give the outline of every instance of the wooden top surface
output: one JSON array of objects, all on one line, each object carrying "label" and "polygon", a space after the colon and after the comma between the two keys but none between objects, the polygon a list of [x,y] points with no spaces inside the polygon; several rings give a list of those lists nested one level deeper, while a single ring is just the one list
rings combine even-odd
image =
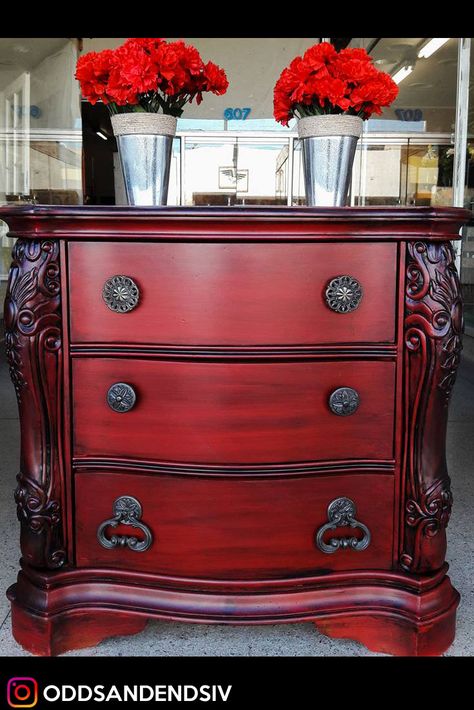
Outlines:
[{"label": "wooden top surface", "polygon": [[299,240],[313,239],[326,240],[345,238],[364,239],[411,239],[416,237],[435,240],[459,239],[459,229],[472,218],[472,213],[467,209],[448,207],[404,207],[382,206],[358,207],[270,207],[266,206],[200,207],[183,207],[73,206],[30,205],[0,206],[0,218],[7,222],[11,235],[27,238],[106,239],[122,240],[132,236],[143,240],[160,238],[177,239],[202,239]]}]

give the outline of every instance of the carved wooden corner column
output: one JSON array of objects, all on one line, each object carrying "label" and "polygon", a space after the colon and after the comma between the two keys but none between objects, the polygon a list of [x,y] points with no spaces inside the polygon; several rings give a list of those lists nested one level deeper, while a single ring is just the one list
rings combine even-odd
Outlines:
[{"label": "carved wooden corner column", "polygon": [[432,242],[416,241],[408,243],[405,307],[406,382],[405,386],[406,412],[404,451],[405,489],[404,526],[404,540],[401,564],[404,569],[414,574],[423,574],[436,571],[443,565],[446,551],[446,529],[451,512],[452,498],[446,462],[445,446],[449,399],[454,384],[462,346],[461,339],[463,327],[460,283],[455,266],[451,242]]},{"label": "carved wooden corner column", "polygon": [[15,495],[18,517],[21,523],[21,549],[24,560],[31,566],[54,569],[63,566],[66,561],[62,495],[63,463],[61,459],[61,443],[58,439],[62,430],[62,361],[60,287],[59,242],[51,240],[25,240],[19,239],[13,248],[11,268],[5,305],[5,337],[7,358],[18,401],[21,429],[21,450],[20,471]]}]

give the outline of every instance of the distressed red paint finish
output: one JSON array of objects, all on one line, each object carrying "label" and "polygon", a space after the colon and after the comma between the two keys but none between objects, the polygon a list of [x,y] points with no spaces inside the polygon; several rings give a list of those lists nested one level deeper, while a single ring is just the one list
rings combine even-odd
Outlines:
[{"label": "distressed red paint finish", "polygon": [[[7,357],[18,399],[22,432],[19,484],[15,495],[21,524],[22,569],[10,592],[14,637],[33,653],[51,655],[97,643],[106,636],[140,632],[149,617],[208,623],[252,624],[312,620],[326,634],[360,640],[373,650],[402,655],[437,655],[453,642],[458,595],[445,572],[446,530],[452,503],[445,458],[447,410],[461,349],[462,306],[451,245],[470,213],[454,208],[235,209],[183,208],[55,208],[32,206],[0,209],[17,241],[14,251],[5,311]],[[131,277],[141,291],[137,306],[125,315],[111,311],[102,298],[103,282],[117,274]],[[363,292],[359,306],[349,313],[334,313],[325,302],[327,282],[343,274],[357,279]],[[107,390],[118,381],[133,386],[136,399],[131,411],[113,412],[107,404]],[[357,408],[347,417],[331,411],[330,395],[341,386],[357,391]],[[340,497],[353,502],[353,519],[331,525],[329,504]],[[144,529],[149,530],[151,545],[138,553]],[[324,550],[317,548],[317,533],[324,525]],[[357,550],[368,529],[370,541]],[[114,504],[126,496],[127,506]]]},{"label": "distressed red paint finish", "polygon": [[461,290],[454,262],[453,250],[450,243],[433,243],[418,241],[408,243],[405,330],[407,385],[406,468],[406,484],[404,549],[401,559],[402,567],[410,571],[424,573],[438,569],[443,563],[446,550],[446,529],[451,511],[452,497],[446,463],[445,444],[449,398],[454,384],[462,346],[461,339],[463,328]]},{"label": "distressed red paint finish", "polygon": [[59,258],[59,243],[48,239],[29,241],[20,239],[15,243],[4,312],[6,352],[12,381],[17,395],[20,417],[22,443],[20,469],[15,497],[21,528],[22,554],[30,564],[40,567],[57,568],[65,563],[64,539],[65,535],[61,509],[63,486],[61,402],[62,396],[62,359]]}]

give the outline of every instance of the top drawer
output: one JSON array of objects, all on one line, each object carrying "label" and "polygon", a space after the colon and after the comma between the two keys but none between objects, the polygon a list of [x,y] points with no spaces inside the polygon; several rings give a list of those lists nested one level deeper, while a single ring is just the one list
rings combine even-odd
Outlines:
[{"label": "top drawer", "polygon": [[[394,342],[397,259],[397,245],[389,243],[203,243],[170,242],[150,243],[76,242],[69,245],[71,336],[73,342],[131,343],[191,345],[268,345],[373,342]],[[327,303],[325,294],[330,280],[346,274],[359,282],[362,292],[360,303],[354,310],[342,313],[332,310]],[[132,310],[125,312],[112,311],[103,299],[104,284],[115,275],[130,277],[138,288],[138,301]]]}]

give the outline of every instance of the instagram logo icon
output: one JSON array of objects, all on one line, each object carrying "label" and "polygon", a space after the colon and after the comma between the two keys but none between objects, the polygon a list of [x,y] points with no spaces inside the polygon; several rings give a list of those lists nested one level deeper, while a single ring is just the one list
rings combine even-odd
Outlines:
[{"label": "instagram logo icon", "polygon": [[8,680],[7,691],[7,701],[10,706],[16,708],[30,708],[35,706],[38,701],[38,685],[36,679],[29,677],[16,677]]}]

